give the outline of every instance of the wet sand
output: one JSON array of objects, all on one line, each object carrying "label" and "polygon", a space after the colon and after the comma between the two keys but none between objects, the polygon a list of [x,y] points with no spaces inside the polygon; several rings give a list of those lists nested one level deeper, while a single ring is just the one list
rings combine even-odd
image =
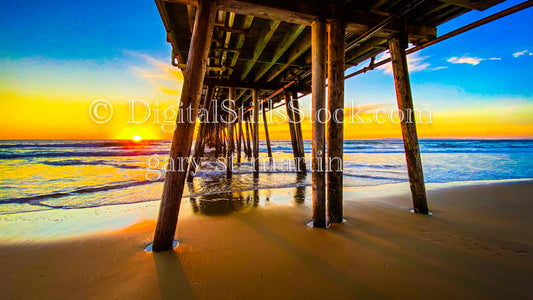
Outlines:
[{"label": "wet sand", "polygon": [[[0,296],[7,299],[222,299],[355,299],[401,298],[416,299],[529,299],[533,298],[531,283],[533,276],[533,181],[508,183],[459,185],[430,185],[428,193],[431,217],[409,213],[410,201],[407,184],[361,189],[345,189],[345,223],[332,225],[329,229],[314,229],[306,225],[311,218],[310,187],[262,191],[209,197],[226,199],[217,202],[184,198],[178,228],[179,247],[174,250],[161,253],[146,253],[142,248],[152,240],[158,203],[147,204],[140,215],[133,208],[113,207],[108,215],[97,209],[95,214],[105,218],[135,213],[136,217],[123,229],[81,235],[77,233],[49,239],[25,237],[23,242],[5,240],[0,245]],[[88,210],[70,210],[60,217],[60,224],[84,224]],[[27,213],[19,224],[45,224],[56,212]]]}]

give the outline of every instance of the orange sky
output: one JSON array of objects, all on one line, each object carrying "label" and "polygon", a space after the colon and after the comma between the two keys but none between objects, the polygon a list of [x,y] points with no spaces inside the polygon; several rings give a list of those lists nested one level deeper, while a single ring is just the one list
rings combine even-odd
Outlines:
[{"label": "orange sky", "polygon": [[[2,112],[0,139],[129,139],[137,134],[146,139],[168,139],[173,135],[162,130],[164,117],[162,113],[165,108],[178,103],[181,85],[183,78],[181,72],[165,63],[146,56],[138,56],[146,63],[142,68],[134,67],[126,69],[135,75],[140,85],[144,85],[140,91],[126,92],[122,90],[113,90],[107,93],[96,92],[89,89],[76,91],[72,89],[65,91],[49,84],[36,87],[26,84],[10,85],[9,82],[0,84],[0,108]],[[515,102],[507,104],[503,103],[486,105],[481,104],[465,106],[460,109],[433,108],[425,102],[419,106],[431,111],[431,121],[418,124],[419,137],[471,137],[475,138],[506,137],[514,138],[533,137],[533,104],[526,102]],[[345,139],[366,138],[370,139],[396,137],[401,137],[400,125],[389,120],[382,123],[376,122],[376,109],[383,109],[388,112],[395,109],[395,96],[391,95],[388,103],[370,105],[362,103],[352,108],[348,107],[345,128]],[[95,99],[105,99],[113,105],[114,112],[110,121],[104,124],[98,124],[92,121],[89,115],[89,107]],[[147,121],[141,124],[128,123],[129,109],[128,102],[132,99],[141,99],[150,104],[151,114]],[[273,119],[269,127],[271,139],[288,139],[290,135],[286,121]],[[302,126],[305,139],[311,139],[311,125],[308,119],[304,119]],[[143,105],[136,105],[136,119],[141,121],[145,112]],[[301,103],[302,110],[307,111],[309,107],[310,97],[304,97]],[[387,115],[380,113],[377,120],[387,120]],[[159,121],[155,115],[154,108],[159,108]],[[278,108],[283,116],[285,107]],[[173,121],[168,120],[169,124],[165,125],[167,130]],[[360,119],[352,115],[358,111]],[[263,125],[259,134],[263,138]],[[419,105],[415,100],[415,107]]]}]

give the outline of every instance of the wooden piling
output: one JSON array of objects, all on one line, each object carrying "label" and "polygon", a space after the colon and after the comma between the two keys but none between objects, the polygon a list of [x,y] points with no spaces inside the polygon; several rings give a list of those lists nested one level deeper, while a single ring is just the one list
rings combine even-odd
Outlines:
[{"label": "wooden piling", "polygon": [[244,137],[243,132],[242,124],[243,122],[242,115],[243,114],[239,113],[238,123],[239,127],[238,141],[237,146],[237,162],[240,163],[241,163],[241,153],[244,147],[244,151],[246,151],[246,145],[243,140]]},{"label": "wooden piling", "polygon": [[412,195],[413,206],[416,213],[425,214],[429,214],[422,166],[416,127],[415,117],[408,71],[407,61],[405,49],[407,46],[407,40],[404,34],[395,34],[390,37],[388,42],[392,60],[392,64],[396,90],[398,106],[400,112],[401,122],[400,121],[407,164],[410,187]]},{"label": "wooden piling", "polygon": [[271,146],[269,135],[267,122],[266,111],[264,104],[262,108],[262,112],[264,127],[265,134],[267,149],[268,156],[269,158],[271,164],[273,159],[272,155]]},{"label": "wooden piling", "polygon": [[250,131],[250,121],[248,116],[247,119],[245,121],[246,137],[247,151],[247,158],[250,159],[252,155],[251,156],[252,150],[251,152]]},{"label": "wooden piling", "polygon": [[286,112],[288,120],[289,130],[291,138],[291,143],[295,165],[295,168],[298,168],[299,164],[299,150],[298,139],[295,128],[294,115],[291,102],[291,96],[289,92],[290,91],[285,91],[284,94],[285,104],[286,108]]},{"label": "wooden piling", "polygon": [[259,94],[258,90],[254,89],[252,99],[253,97],[253,136],[252,134],[253,140],[253,178],[258,180],[259,176],[259,120]]},{"label": "wooden piling", "polygon": [[228,132],[228,148],[226,154],[226,178],[231,180],[233,169],[233,163],[234,141],[234,136],[233,138],[234,132],[233,126],[235,119],[234,121],[234,116],[233,112],[235,111],[235,87],[231,87],[229,90],[229,103],[228,107],[230,112],[229,111],[227,120]]},{"label": "wooden piling", "polygon": [[312,113],[311,117],[312,125],[312,174],[313,206],[313,226],[323,228],[327,226],[326,219],[326,202],[325,153],[325,126],[326,116],[325,111],[326,89],[326,55],[327,45],[326,24],[324,20],[317,19],[313,21],[311,25],[311,51],[312,73]]},{"label": "wooden piling", "polygon": [[[221,128],[220,133],[220,137],[222,148],[222,155],[225,156],[226,156],[227,152],[227,142],[226,127],[221,122],[220,126]],[[225,122],[225,119],[224,120]]]},{"label": "wooden piling", "polygon": [[[177,120],[170,152],[170,158],[177,167],[182,160],[185,166],[189,158],[203,85],[206,69],[206,64],[214,27],[216,11],[216,2],[207,0],[199,0],[190,46],[193,51],[189,51],[180,100],[183,108],[192,108],[191,119],[180,117],[186,110],[178,110]],[[154,238],[153,251],[162,251],[172,249],[186,175],[187,167],[181,169],[171,170],[166,173],[161,203]],[[183,122],[177,122],[182,118]]]},{"label": "wooden piling", "polygon": [[340,19],[336,19],[329,22],[328,45],[328,105],[331,117],[328,123],[327,131],[327,161],[328,165],[327,176],[327,191],[328,223],[341,223],[343,219],[343,132],[344,110],[344,41],[345,31],[344,24]]},{"label": "wooden piling", "polygon": [[195,143],[194,151],[192,157],[192,162],[193,163],[189,164],[187,175],[187,182],[192,183],[195,175],[196,170],[198,166],[201,162],[201,158],[204,154],[205,143],[207,132],[207,119],[209,116],[209,112],[211,104],[211,99],[214,91],[213,87],[208,87],[203,106],[208,116],[204,116],[204,122],[201,122],[199,125],[198,131]]},{"label": "wooden piling", "polygon": [[297,173],[301,175],[307,175],[305,156],[305,151],[302,132],[301,126],[301,122],[297,92],[291,92],[291,98],[292,116],[294,123],[294,128],[295,134],[297,138],[297,154],[298,160],[296,165],[297,169]]},{"label": "wooden piling", "polygon": [[218,119],[216,119],[214,126],[214,133],[215,151],[215,158],[218,158],[220,154],[221,149],[220,134],[220,123],[219,125],[220,120]]}]

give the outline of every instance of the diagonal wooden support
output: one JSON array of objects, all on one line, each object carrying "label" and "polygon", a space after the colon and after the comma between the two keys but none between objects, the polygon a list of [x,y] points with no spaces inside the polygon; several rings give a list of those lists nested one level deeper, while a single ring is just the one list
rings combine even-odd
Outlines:
[{"label": "diagonal wooden support", "polygon": [[297,172],[301,175],[307,175],[305,156],[305,151],[303,138],[301,124],[301,119],[299,106],[299,102],[297,92],[292,92],[292,97],[291,101],[293,109],[293,114],[292,114],[294,122],[294,127],[297,138],[298,152],[298,157],[299,159],[297,167]]},{"label": "diagonal wooden support", "polygon": [[411,193],[415,213],[425,214],[429,214],[421,159],[416,127],[415,116],[413,108],[413,104],[405,49],[407,46],[406,38],[400,34],[389,37],[389,47],[391,55],[397,98],[398,106],[400,113],[402,134],[407,164]]},{"label": "diagonal wooden support", "polygon": [[266,141],[267,149],[268,156],[271,164],[272,164],[273,159],[272,155],[271,146],[268,129],[267,119],[266,114],[266,109],[264,104],[262,107],[262,112],[264,128]]},{"label": "diagonal wooden support", "polygon": [[[182,90],[181,97],[182,109],[179,110],[170,153],[170,159],[175,168],[174,170],[170,169],[166,174],[158,220],[154,236],[153,251],[162,251],[172,249],[186,176],[186,173],[196,121],[206,69],[206,63],[214,28],[216,9],[216,2],[207,0],[199,0],[190,47],[193,51],[189,52]],[[187,108],[192,108],[190,116],[187,116]],[[182,169],[179,167],[183,163]]]},{"label": "diagonal wooden support", "polygon": [[291,96],[289,92],[290,91],[285,91],[284,94],[285,104],[286,108],[287,120],[289,126],[289,130],[291,138],[291,144],[293,152],[293,155],[295,163],[295,167],[299,166],[298,165],[298,140],[297,135],[295,130],[294,115],[291,104]]},{"label": "diagonal wooden support", "polygon": [[207,118],[209,117],[209,113],[211,105],[214,88],[212,87],[208,87],[203,106],[207,115],[203,117],[204,121],[200,123],[195,143],[194,151],[192,157],[192,161],[189,165],[187,176],[187,182],[192,183],[196,172],[197,168],[201,162],[201,158],[204,154],[205,140],[207,129]]}]

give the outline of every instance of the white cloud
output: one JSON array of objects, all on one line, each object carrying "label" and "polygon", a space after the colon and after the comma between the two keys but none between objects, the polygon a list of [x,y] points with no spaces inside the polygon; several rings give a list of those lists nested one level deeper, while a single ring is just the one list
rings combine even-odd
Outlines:
[{"label": "white cloud", "polygon": [[501,58],[494,57],[492,58],[482,58],[466,56],[462,56],[464,57],[452,57],[447,60],[449,62],[453,64],[464,64],[477,65],[481,62],[485,60],[501,60]]},{"label": "white cloud", "polygon": [[478,58],[474,57],[452,57],[447,60],[447,61],[454,64],[461,64],[461,63],[474,65],[478,65],[483,59]]},{"label": "white cloud", "polygon": [[520,51],[513,53],[513,56],[516,58],[523,55],[533,55],[533,53],[528,50],[522,50],[524,51]]},{"label": "white cloud", "polygon": [[[414,72],[426,70],[430,68],[430,63],[424,61],[429,57],[427,56],[420,56],[416,53],[407,56],[408,64],[408,68],[410,72]],[[386,74],[392,74],[392,66],[390,62],[384,65],[376,68],[382,70]],[[390,58],[390,53],[387,52],[377,57],[376,60],[378,62],[384,59]]]},{"label": "white cloud", "polygon": [[433,68],[430,70],[436,71],[437,70],[446,69],[449,67],[445,66],[441,66]]},{"label": "white cloud", "polygon": [[133,51],[124,50],[125,55],[131,56],[145,63],[144,64],[131,67],[132,72],[140,77],[145,79],[160,91],[167,95],[180,95],[183,82],[183,75],[180,69],[172,66],[168,63],[160,60],[149,55]]}]

